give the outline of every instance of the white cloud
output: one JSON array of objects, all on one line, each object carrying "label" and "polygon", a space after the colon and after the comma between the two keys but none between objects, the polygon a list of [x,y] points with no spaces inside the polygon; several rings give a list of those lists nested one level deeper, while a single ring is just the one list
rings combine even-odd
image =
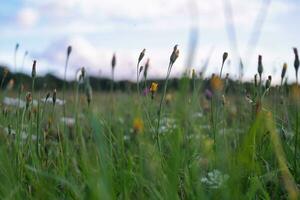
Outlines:
[{"label": "white cloud", "polygon": [[17,23],[22,27],[26,28],[30,28],[35,25],[38,21],[39,17],[39,15],[37,11],[31,8],[27,7],[28,8],[23,8],[18,12],[17,17]]}]

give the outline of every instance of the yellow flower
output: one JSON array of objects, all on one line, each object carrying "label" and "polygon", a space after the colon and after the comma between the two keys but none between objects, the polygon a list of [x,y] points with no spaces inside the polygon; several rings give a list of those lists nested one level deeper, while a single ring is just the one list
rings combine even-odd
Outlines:
[{"label": "yellow flower", "polygon": [[218,76],[214,75],[211,79],[210,82],[211,88],[213,91],[220,92],[222,89],[223,91],[223,82]]},{"label": "yellow flower", "polygon": [[152,82],[150,89],[150,93],[151,92],[153,93],[157,91],[158,87],[158,83]]},{"label": "yellow flower", "polygon": [[133,122],[133,128],[135,133],[139,133],[143,132],[144,126],[144,124],[141,118],[135,118]]}]

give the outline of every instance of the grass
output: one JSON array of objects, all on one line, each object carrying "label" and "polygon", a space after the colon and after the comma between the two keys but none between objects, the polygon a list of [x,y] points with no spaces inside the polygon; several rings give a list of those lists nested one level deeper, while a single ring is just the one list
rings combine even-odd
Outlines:
[{"label": "grass", "polygon": [[[33,100],[27,98],[28,107],[18,108],[1,104],[0,127],[0,199],[298,199],[300,179],[298,118],[300,90],[298,85],[265,88],[261,80],[258,87],[252,84],[250,88],[245,84],[240,84],[238,90],[233,91],[229,84],[215,75],[210,79],[210,86],[205,85],[203,79],[194,72],[192,78],[184,77],[180,80],[178,91],[168,90],[167,83],[174,61],[171,56],[165,84],[148,96],[139,95],[143,85],[128,93],[121,92],[114,88],[108,93],[103,92],[86,93],[86,88],[91,89],[86,75],[82,76],[87,80],[76,83],[73,92],[65,89],[57,92],[57,98],[65,98],[67,103],[63,107],[57,104],[40,102],[36,105]],[[14,97],[18,96],[25,101],[27,92],[2,91],[1,100],[6,96]],[[34,91],[34,78],[31,93],[33,98],[46,97],[47,92]],[[203,94],[205,89],[211,89],[211,96]],[[244,90],[251,96],[246,100]],[[227,57],[223,57],[222,68]]]}]

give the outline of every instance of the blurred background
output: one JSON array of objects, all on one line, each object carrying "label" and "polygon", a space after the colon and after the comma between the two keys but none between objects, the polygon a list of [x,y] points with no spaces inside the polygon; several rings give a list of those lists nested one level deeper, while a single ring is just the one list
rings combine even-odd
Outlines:
[{"label": "blurred background", "polygon": [[[220,70],[223,51],[229,52],[230,61],[225,65],[223,73],[230,73],[231,77],[238,78],[242,75],[245,80],[249,80],[256,74],[258,53],[263,55],[264,70],[264,76],[273,75],[275,81],[279,81],[283,61],[289,64],[288,72],[289,80],[294,81],[293,57],[292,47],[300,47],[299,29],[300,13],[300,1],[292,0],[178,0],[111,0],[107,1],[101,0],[11,0],[1,1],[0,12],[0,65],[7,66],[12,71],[31,73],[32,59],[38,60],[37,72],[39,76],[51,73],[59,77],[63,77],[66,49],[68,45],[72,45],[73,50],[68,71],[68,79],[74,79],[76,70],[84,66],[90,75],[104,77],[109,77],[111,73],[111,57],[114,52],[117,56],[117,62],[115,78],[119,80],[135,80],[136,61],[142,49],[146,48],[146,58],[150,58],[149,78],[163,78],[166,72],[170,54],[174,45],[179,44],[180,56],[173,68],[172,77],[180,76],[186,67],[194,68],[197,72],[201,72],[204,64],[209,56],[210,60],[206,73],[207,76]],[[17,57],[17,64],[14,68],[14,53],[16,42],[20,45]],[[30,52],[22,68],[23,56],[26,51]],[[244,69],[243,74],[240,70],[240,62],[242,58]]]}]

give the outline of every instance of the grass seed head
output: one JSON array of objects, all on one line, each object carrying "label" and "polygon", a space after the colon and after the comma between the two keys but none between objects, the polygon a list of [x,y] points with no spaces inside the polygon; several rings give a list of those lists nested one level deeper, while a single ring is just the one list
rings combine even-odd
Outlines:
[{"label": "grass seed head", "polygon": [[67,51],[67,57],[69,57],[72,51],[72,46],[68,46]]},{"label": "grass seed head", "polygon": [[299,60],[298,52],[297,48],[294,47],[293,49],[295,57],[294,64],[294,66],[296,74],[296,78],[298,78],[298,71],[300,63]]},{"label": "grass seed head", "polygon": [[53,105],[55,105],[56,101],[56,97],[57,93],[56,89],[53,90],[52,99]]},{"label": "grass seed head", "polygon": [[111,61],[111,65],[112,69],[114,69],[116,65],[116,54],[114,53]]},{"label": "grass seed head", "polygon": [[266,83],[266,87],[265,85],[266,89],[269,89],[271,85],[272,78],[271,75],[269,75],[267,80]]},{"label": "grass seed head", "polygon": [[254,77],[254,82],[256,88],[258,85],[257,74],[255,74]]},{"label": "grass seed head", "polygon": [[145,80],[147,78],[149,66],[150,64],[150,59],[148,58],[145,64],[144,75],[143,73]]},{"label": "grass seed head", "polygon": [[224,51],[222,60],[222,64],[223,66],[225,62],[228,57],[228,53],[226,52],[225,53]]},{"label": "grass seed head", "polygon": [[36,60],[33,61],[32,72],[32,78],[34,79],[36,76]]},{"label": "grass seed head", "polygon": [[26,109],[28,109],[30,105],[30,104],[32,101],[32,96],[31,92],[28,92],[26,95]]},{"label": "grass seed head", "polygon": [[50,92],[49,91],[46,95],[45,102],[47,102],[47,100],[48,100],[50,96]]},{"label": "grass seed head", "polygon": [[287,63],[284,63],[281,74],[281,79],[283,80],[285,76],[287,69]]},{"label": "grass seed head", "polygon": [[175,45],[173,49],[173,51],[170,57],[170,65],[173,65],[179,56],[179,52],[178,45]]},{"label": "grass seed head", "polygon": [[142,66],[140,66],[139,70],[139,74],[142,72],[144,67]]},{"label": "grass seed head", "polygon": [[81,73],[79,79],[80,80],[84,80],[85,78],[86,72],[84,67],[81,68]]},{"label": "grass seed head", "polygon": [[138,64],[139,64],[145,55],[146,49],[143,49],[139,56],[138,60]]},{"label": "grass seed head", "polygon": [[263,71],[262,57],[263,56],[259,55],[258,60],[258,73],[260,77],[261,78]]}]

